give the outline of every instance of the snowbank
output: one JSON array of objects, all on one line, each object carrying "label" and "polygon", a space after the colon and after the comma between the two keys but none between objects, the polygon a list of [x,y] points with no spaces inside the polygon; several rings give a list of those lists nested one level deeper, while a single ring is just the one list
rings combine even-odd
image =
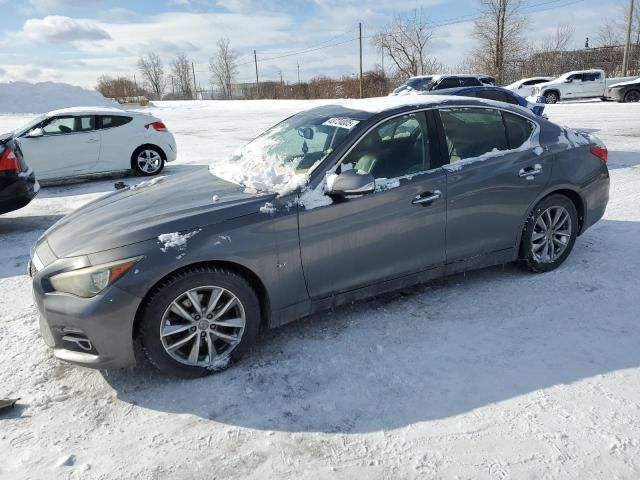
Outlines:
[{"label": "snowbank", "polygon": [[118,105],[115,101],[107,99],[97,92],[68,84],[51,82],[32,83],[21,81],[14,82],[0,82],[0,113],[43,113],[53,110],[70,107],[90,105],[95,106],[106,106],[113,107]]}]

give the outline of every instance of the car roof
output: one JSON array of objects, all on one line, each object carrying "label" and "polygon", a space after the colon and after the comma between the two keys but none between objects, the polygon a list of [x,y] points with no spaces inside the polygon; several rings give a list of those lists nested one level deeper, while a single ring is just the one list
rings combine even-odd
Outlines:
[{"label": "car roof", "polygon": [[74,107],[56,110],[46,113],[47,117],[62,115],[73,115],[84,114],[99,115],[120,114],[135,115],[143,113],[135,111],[121,109],[116,107],[94,107],[89,106],[85,107]]},{"label": "car roof", "polygon": [[[354,115],[359,115],[360,118],[369,117],[379,114],[394,111],[410,110],[412,108],[425,108],[445,104],[453,106],[453,104],[464,106],[465,105],[471,106],[484,104],[488,106],[503,108],[507,107],[519,107],[507,103],[472,97],[467,97],[442,94],[434,94],[428,91],[428,93],[417,95],[376,97],[363,99],[353,99],[338,101],[333,105],[328,105],[325,107],[333,107],[337,113],[347,116],[349,111],[355,111],[353,118],[359,118]],[[357,114],[356,112],[366,112],[368,115]]]}]

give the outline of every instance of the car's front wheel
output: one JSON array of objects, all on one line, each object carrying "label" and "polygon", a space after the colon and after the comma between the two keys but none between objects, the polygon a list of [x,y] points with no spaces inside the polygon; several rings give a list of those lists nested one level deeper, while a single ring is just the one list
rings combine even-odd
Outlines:
[{"label": "car's front wheel", "polygon": [[579,226],[577,212],[575,206],[571,200],[563,195],[554,194],[545,198],[533,209],[528,218],[523,231],[520,254],[529,270],[536,272],[545,272],[553,270],[562,264],[571,252],[577,236]]},{"label": "car's front wheel", "polygon": [[631,90],[626,93],[624,97],[624,101],[625,103],[634,102],[639,102],[640,100],[640,91],[638,90]]},{"label": "car's front wheel", "polygon": [[214,267],[194,267],[171,276],[152,292],[144,310],[141,327],[141,342],[146,356],[150,363],[164,373],[185,378],[193,378],[224,369],[249,349],[257,338],[260,322],[260,308],[258,298],[250,285],[244,278],[232,271]]},{"label": "car's front wheel", "polygon": [[554,104],[558,102],[559,100],[559,95],[555,92],[551,91],[553,92],[549,92],[544,95],[545,99],[546,104]]},{"label": "car's front wheel", "polygon": [[163,153],[158,148],[151,146],[144,147],[140,147],[134,152],[132,161],[134,169],[140,174],[144,176],[151,176],[159,174],[163,170],[165,162]]}]

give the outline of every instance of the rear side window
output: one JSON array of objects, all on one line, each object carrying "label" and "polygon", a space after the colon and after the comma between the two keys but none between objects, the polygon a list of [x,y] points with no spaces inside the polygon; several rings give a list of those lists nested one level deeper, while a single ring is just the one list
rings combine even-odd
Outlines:
[{"label": "rear side window", "polygon": [[101,128],[105,129],[108,128],[112,128],[124,125],[132,121],[132,117],[122,116],[101,116]]},{"label": "rear side window", "polygon": [[507,137],[509,149],[516,149],[523,145],[530,137],[534,129],[534,124],[531,122],[517,115],[506,112],[502,112],[507,133]]},{"label": "rear side window", "polygon": [[478,78],[472,77],[461,77],[460,76],[459,81],[460,86],[477,86],[482,85],[482,83]]},{"label": "rear side window", "polygon": [[470,158],[477,157],[494,150],[508,150],[505,128],[500,111],[493,109],[471,108],[457,108],[455,109],[440,109],[440,115],[445,133],[450,163]]},{"label": "rear side window", "polygon": [[458,87],[461,86],[457,77],[447,77],[443,79],[442,79],[435,89],[444,89]]}]

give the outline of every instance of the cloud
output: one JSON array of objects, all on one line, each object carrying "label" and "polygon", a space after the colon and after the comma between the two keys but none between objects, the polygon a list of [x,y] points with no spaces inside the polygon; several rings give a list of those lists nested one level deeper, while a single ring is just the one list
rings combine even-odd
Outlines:
[{"label": "cloud", "polygon": [[70,42],[86,40],[106,40],[111,38],[108,33],[94,22],[90,20],[82,19],[77,19],[61,16],[48,16],[42,19],[30,19],[26,21],[23,27],[23,32],[29,39],[59,42]]}]

